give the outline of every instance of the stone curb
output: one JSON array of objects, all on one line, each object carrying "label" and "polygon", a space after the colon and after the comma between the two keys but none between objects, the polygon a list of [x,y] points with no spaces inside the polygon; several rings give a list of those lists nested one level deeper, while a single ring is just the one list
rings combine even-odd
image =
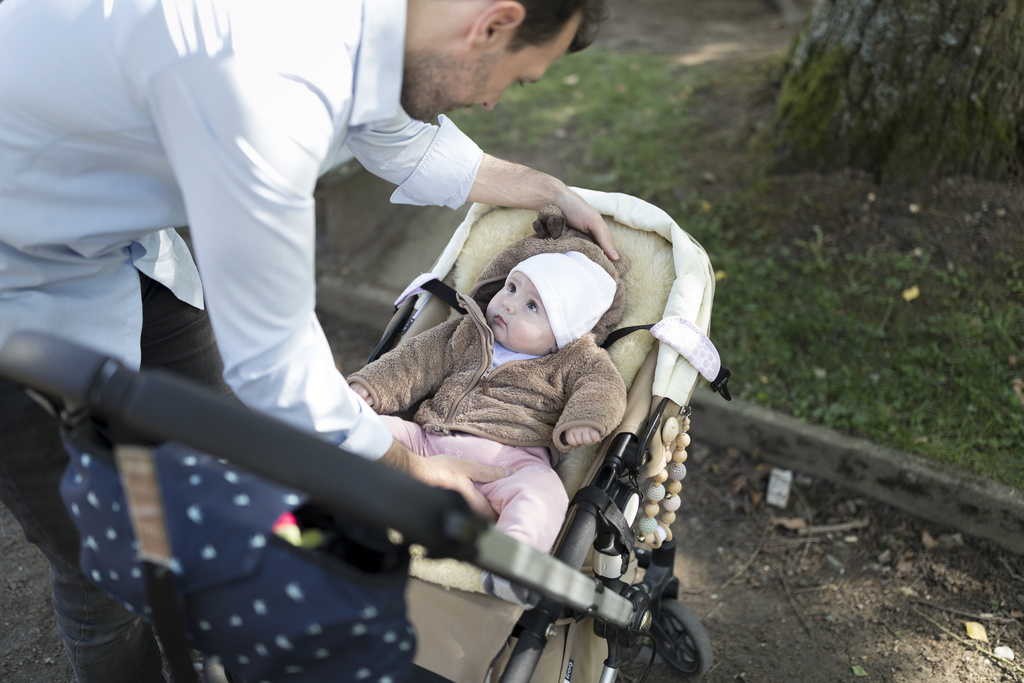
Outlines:
[{"label": "stone curb", "polygon": [[1021,490],[963,473],[946,471],[917,456],[885,447],[866,440],[853,438],[734,398],[730,403],[703,387],[695,392],[691,401],[694,439],[754,452],[772,465],[832,481],[932,522],[990,541],[1015,554],[1024,555],[1024,494]]}]

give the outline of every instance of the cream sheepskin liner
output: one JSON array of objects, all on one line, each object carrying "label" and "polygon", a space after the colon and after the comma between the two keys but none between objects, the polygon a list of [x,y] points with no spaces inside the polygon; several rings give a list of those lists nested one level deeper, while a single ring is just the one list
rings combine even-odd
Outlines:
[{"label": "cream sheepskin liner", "polygon": [[[656,233],[633,229],[606,217],[618,252],[630,258],[630,268],[623,281],[626,291],[624,314],[619,327],[656,323],[661,318],[675,278],[675,268],[671,244]],[[484,215],[474,224],[452,270],[454,288],[461,292],[468,292],[486,264],[496,253],[513,242],[534,233],[532,227],[537,212],[525,210],[496,209]],[[410,575],[442,586],[472,592],[483,593],[480,568],[448,558],[436,560],[427,558],[422,546],[413,545]],[[616,342],[609,352],[625,383],[629,387],[654,344],[653,336],[644,331],[638,331]],[[575,449],[565,457],[557,470],[571,498],[583,484],[583,479],[597,455],[600,444]]]}]

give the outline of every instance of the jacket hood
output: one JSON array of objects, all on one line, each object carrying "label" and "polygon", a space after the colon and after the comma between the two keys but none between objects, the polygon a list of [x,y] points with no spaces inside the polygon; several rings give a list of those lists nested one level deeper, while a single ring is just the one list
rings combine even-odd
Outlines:
[{"label": "jacket hood", "polygon": [[484,311],[491,299],[500,290],[513,267],[529,257],[544,253],[563,253],[574,251],[582,253],[603,268],[615,281],[616,291],[611,305],[592,329],[596,344],[600,345],[621,321],[624,307],[624,291],[622,279],[629,267],[625,256],[614,262],[607,257],[602,249],[586,234],[568,226],[562,213],[556,206],[552,205],[541,210],[533,225],[535,234],[515,242],[499,252],[489,261],[468,294]]}]

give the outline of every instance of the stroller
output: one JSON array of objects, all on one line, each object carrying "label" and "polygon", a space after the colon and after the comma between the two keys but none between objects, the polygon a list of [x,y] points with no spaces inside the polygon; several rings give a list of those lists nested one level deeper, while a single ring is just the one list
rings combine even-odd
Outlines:
[{"label": "stroller", "polygon": [[[24,386],[57,416],[71,460],[61,492],[83,535],[83,569],[103,588],[153,622],[176,682],[195,680],[190,649],[200,650],[246,680],[427,680],[437,676],[453,681],[614,680],[622,651],[652,638],[666,661],[687,676],[701,675],[711,667],[711,643],[699,620],[678,601],[671,524],[685,457],[687,403],[700,371],[727,397],[727,376],[706,336],[715,281],[704,251],[657,208],[629,196],[580,191],[610,222],[617,247],[635,263],[626,279],[625,329],[666,319],[684,322],[684,343],[656,344],[648,332],[625,333],[609,350],[629,389],[629,407],[620,427],[602,443],[576,451],[559,472],[574,502],[552,556],[542,554],[498,532],[472,513],[458,494],[431,488],[158,371],[135,373],[109,358],[61,340],[28,332],[14,334],[0,352],[0,375]],[[502,246],[528,233],[535,213],[475,205],[430,273],[459,289]],[[436,280],[397,312],[374,355],[450,316]],[[529,612],[458,585],[481,567],[533,590],[543,599]],[[312,549],[277,542],[268,529],[282,513],[292,511],[320,532]],[[204,516],[179,492],[202,483],[204,499],[226,502],[218,514]],[[644,548],[636,547],[631,525],[640,510]],[[111,543],[102,550],[90,530],[102,529]],[[641,508],[640,481],[651,478],[647,504]],[[413,630],[406,624],[406,607],[418,641],[413,668]],[[415,551],[409,581],[409,543]],[[654,521],[661,499],[667,512]]]},{"label": "stroller", "polygon": [[[728,371],[722,369],[715,349],[700,333],[700,349],[684,348],[685,355],[643,330],[655,321],[685,319],[705,332],[709,326],[715,278],[704,250],[662,211],[636,197],[576,189],[593,206],[606,216],[618,250],[632,262],[624,280],[626,303],[623,319],[605,344],[629,389],[627,412],[619,427],[600,444],[576,449],[556,468],[573,502],[553,554],[563,562],[627,595],[636,590],[651,601],[650,631],[664,660],[686,677],[705,673],[712,664],[712,645],[699,619],[678,600],[678,581],[672,574],[675,544],[664,522],[640,535],[647,543],[634,544],[636,535],[629,530],[641,506],[639,481],[650,480],[654,490],[645,507],[663,498],[658,473],[675,467],[669,486],[686,472],[679,444],[688,443],[688,401],[701,371],[726,399]],[[452,681],[519,680],[605,680],[619,665],[618,648],[638,645],[639,633],[611,628],[582,613],[548,600],[529,612],[481,593],[479,568],[453,559],[434,560],[414,547],[407,597],[410,617],[421,636],[416,663]],[[454,292],[467,292],[494,253],[532,232],[534,212],[479,205],[472,207],[431,270],[415,281],[407,291],[426,290],[398,308],[371,362],[401,341],[457,314]],[[678,509],[678,488],[668,493],[665,509]],[[638,568],[645,571],[643,580],[634,584]]]}]

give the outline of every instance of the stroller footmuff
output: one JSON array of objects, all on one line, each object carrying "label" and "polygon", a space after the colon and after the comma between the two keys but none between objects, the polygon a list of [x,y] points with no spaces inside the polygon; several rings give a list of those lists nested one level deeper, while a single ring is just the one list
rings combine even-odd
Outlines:
[{"label": "stroller footmuff", "polygon": [[[152,449],[173,557],[170,565],[190,646],[218,659],[227,670],[247,681],[403,681],[410,677],[415,641],[413,630],[405,616],[406,550],[389,542],[383,533],[361,532],[361,538],[351,536],[357,526],[333,522],[324,532],[323,552],[299,550],[271,532],[272,525],[284,511],[306,517],[306,495],[172,442]],[[65,444],[72,458],[60,491],[82,536],[81,567],[91,579],[130,609],[151,618],[146,584],[125,493],[109,449],[78,436],[65,434]]]}]

